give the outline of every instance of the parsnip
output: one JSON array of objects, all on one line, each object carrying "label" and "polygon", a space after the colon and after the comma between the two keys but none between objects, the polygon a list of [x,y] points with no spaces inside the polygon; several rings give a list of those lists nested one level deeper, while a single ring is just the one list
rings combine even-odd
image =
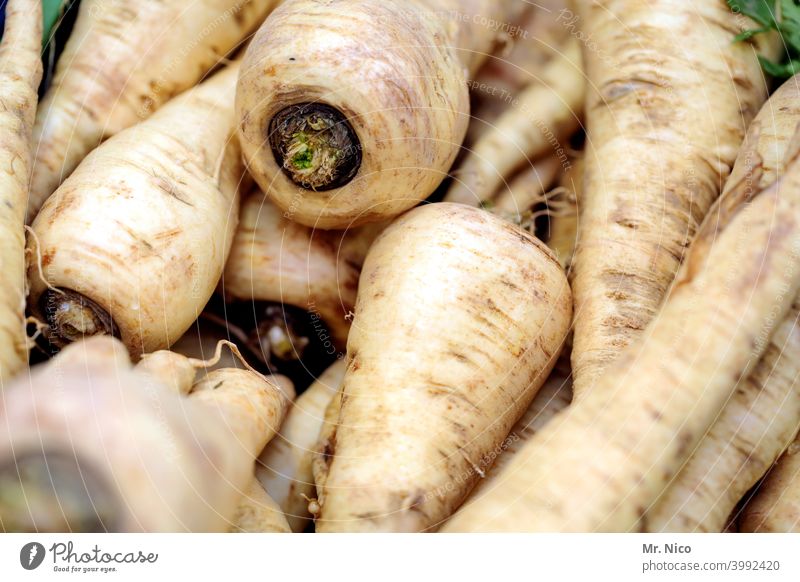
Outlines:
[{"label": "parsnip", "polygon": [[[786,447],[800,427],[800,365],[793,356],[800,348],[800,331],[797,327],[800,305],[800,296],[775,331],[765,329],[758,341],[762,343],[769,339],[769,344],[760,361],[748,378],[743,379],[691,457],[643,521],[642,526],[651,531],[722,531],[737,503],[765,473]],[[783,173],[782,163],[790,140],[800,119],[800,82],[795,78],[786,82],[770,98],[751,125],[746,143],[737,159],[722,196],[723,200],[742,187],[755,190],[773,182]]]},{"label": "parsnip", "polygon": [[243,533],[292,533],[287,520],[277,503],[267,494],[257,479],[253,478],[240,503],[232,528],[232,532]]},{"label": "parsnip", "polygon": [[[246,51],[236,97],[243,151],[252,175],[269,197],[296,222],[320,228],[344,228],[394,217],[431,194],[451,167],[465,134],[469,118],[468,79],[491,51],[501,32],[527,5],[516,0],[406,0],[398,3],[375,0],[343,0],[333,3],[316,0],[289,0],[281,5],[259,30]],[[502,26],[488,26],[490,20]]]},{"label": "parsnip", "polygon": [[231,245],[239,211],[239,188],[243,172],[234,133],[234,118],[231,99],[238,69],[234,64],[191,91],[172,101],[148,120],[117,135],[92,152],[48,200],[32,226],[35,236],[29,239],[30,258],[31,310],[49,324],[49,338],[59,346],[86,335],[117,334],[134,356],[168,347],[189,328],[215,290]]},{"label": "parsnip", "polygon": [[[731,11],[724,1],[686,2],[682,0],[589,0],[578,3],[582,35],[592,38],[597,50],[584,50],[590,92],[586,103],[587,131],[586,175],[580,210],[580,239],[576,253],[573,286],[575,297],[575,325],[572,358],[575,399],[580,400],[602,376],[609,363],[638,338],[658,310],[699,225],[720,192],[742,142],[748,122],[756,115],[767,95],[767,85],[757,59],[757,47],[749,43],[733,43],[733,36],[752,21]],[[771,57],[777,50],[777,37],[760,35],[757,41],[764,41],[763,54]],[[692,42],[676,43],[677,38],[691,38]]]},{"label": "parsnip", "polygon": [[383,228],[383,224],[370,225],[346,231],[327,232],[308,228],[290,221],[262,194],[254,194],[247,198],[242,205],[241,219],[225,269],[223,290],[228,300],[278,302],[295,306],[310,312],[313,326],[322,334],[324,325],[330,330],[332,338],[321,338],[334,351],[333,346],[343,349],[350,326],[349,316],[354,308],[360,269],[370,244]]},{"label": "parsnip", "polygon": [[522,92],[489,131],[485,132],[475,144],[454,175],[454,180],[444,200],[475,205],[490,199],[513,169],[532,159],[552,154],[564,164],[568,163],[565,141],[578,127],[586,89],[579,42],[573,37],[565,42],[563,52],[556,55],[543,71],[541,79]]},{"label": "parsnip", "polygon": [[740,531],[746,533],[758,532],[791,533],[800,532],[800,453],[800,440],[795,440],[788,448],[768,474],[765,480],[759,487],[754,496],[745,506],[739,522]]},{"label": "parsnip", "polygon": [[24,215],[31,168],[31,131],[37,104],[37,90],[42,74],[42,67],[40,58],[42,27],[41,3],[37,0],[10,0],[5,3],[5,26],[0,44],[0,99],[3,105],[0,112],[0,164],[4,169],[0,174],[0,270],[3,274],[0,278],[0,389],[28,364],[28,345],[24,320],[26,286],[24,248],[25,244]]},{"label": "parsnip", "polygon": [[163,0],[159,2],[129,2],[118,0],[83,0],[72,32],[58,63],[53,81],[42,102],[34,130],[36,156],[28,210],[30,222],[44,202],[92,149],[108,138],[145,119],[170,99],[193,86],[227,53],[237,47],[280,0]]},{"label": "parsnip", "polygon": [[556,22],[557,16],[564,7],[566,0],[544,0],[530,5],[520,17],[515,29],[510,31],[500,50],[489,56],[470,83],[471,93],[471,120],[463,146],[468,148],[493,125],[496,120],[522,91],[539,77],[554,51],[564,41],[565,29]]},{"label": "parsnip", "polygon": [[325,411],[341,384],[346,368],[344,360],[339,360],[325,371],[294,403],[279,433],[266,447],[259,458],[256,470],[256,475],[266,491],[277,503],[285,514],[292,531],[302,532],[310,516],[308,510],[309,501],[316,496],[312,468],[314,451],[325,416]]},{"label": "parsnip", "polygon": [[[194,395],[183,399],[151,375],[133,369],[124,346],[114,338],[102,337],[79,342],[65,348],[54,360],[37,367],[5,388],[0,410],[0,521],[5,531],[73,532],[100,531],[225,531],[234,516],[242,491],[252,479],[254,452],[238,445],[243,429],[270,415],[254,393],[252,418],[235,417],[237,406],[220,397],[211,408]],[[277,385],[264,382],[253,390],[258,393],[278,391]],[[235,418],[244,422],[232,430],[229,423]]]},{"label": "parsnip", "polygon": [[363,268],[353,327],[348,339],[347,372],[333,408],[339,410],[333,430],[323,430],[315,472],[318,494],[317,531],[417,531],[433,529],[461,503],[477,479],[476,464],[502,441],[530,403],[556,361],[570,324],[571,298],[565,275],[550,251],[535,237],[487,212],[457,204],[440,203],[423,206],[405,214],[384,231],[371,248]]},{"label": "parsnip", "polygon": [[556,180],[562,169],[561,163],[554,155],[542,159],[521,170],[506,184],[500,187],[499,191],[489,205],[491,209],[497,213],[507,214],[518,218],[535,204],[545,201],[544,194]]},{"label": "parsnip", "polygon": [[634,528],[695,448],[735,390],[739,379],[748,375],[767,345],[758,343],[759,334],[784,317],[800,287],[797,256],[800,251],[800,133],[787,154],[786,171],[778,183],[759,191],[734,190],[711,215],[701,228],[663,308],[639,342],[631,346],[597,382],[597,388],[575,402],[529,442],[500,476],[502,484],[454,517],[445,531],[626,531]]},{"label": "parsnip", "polygon": [[[228,427],[236,436],[238,446],[250,456],[254,462],[265,446],[277,433],[294,395],[293,385],[286,378],[279,376],[271,377],[271,384],[266,383],[267,378],[248,370],[228,368],[214,370],[194,383],[190,399],[203,402],[215,409]],[[270,388],[265,390],[265,384]]]},{"label": "parsnip", "polygon": [[528,442],[562,410],[571,403],[571,382],[568,359],[565,363],[563,353],[556,366],[531,403],[527,410],[511,430],[506,438],[485,460],[485,467],[486,476],[479,481],[468,497],[466,504],[473,502],[500,483],[497,477],[523,447]]}]

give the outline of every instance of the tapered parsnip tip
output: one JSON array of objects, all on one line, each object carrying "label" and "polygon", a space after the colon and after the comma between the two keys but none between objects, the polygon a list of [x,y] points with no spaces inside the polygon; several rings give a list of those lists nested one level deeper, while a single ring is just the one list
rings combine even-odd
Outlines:
[{"label": "tapered parsnip tip", "polygon": [[296,393],[293,382],[288,377],[281,375],[272,375],[266,377],[269,382],[280,391],[282,395],[290,401],[294,400]]},{"label": "tapered parsnip tip", "polygon": [[191,360],[183,355],[167,350],[161,350],[143,356],[142,360],[136,365],[136,369],[147,374],[171,388],[178,394],[187,395],[191,390],[196,378],[196,369]]},{"label": "tapered parsnip tip", "polygon": [[54,345],[63,346],[88,336],[109,335],[113,336],[117,334],[116,327],[110,314],[97,304],[83,295],[67,289],[56,290],[48,289],[41,297],[41,310],[49,327],[48,338]]},{"label": "tapered parsnip tip", "polygon": [[270,121],[269,132],[270,145],[277,164],[294,183],[303,188],[319,191],[330,190],[344,186],[354,178],[361,166],[361,146],[355,131],[344,115],[336,108],[320,103],[304,103],[288,106],[277,113]]}]

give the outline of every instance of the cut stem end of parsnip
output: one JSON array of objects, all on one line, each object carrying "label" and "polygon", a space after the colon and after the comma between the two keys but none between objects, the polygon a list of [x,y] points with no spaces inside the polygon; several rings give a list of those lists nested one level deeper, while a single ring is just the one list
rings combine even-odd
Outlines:
[{"label": "cut stem end of parsnip", "polygon": [[102,335],[117,336],[117,329],[110,314],[94,302],[83,295],[67,289],[49,290],[42,295],[41,308],[49,328],[48,339],[56,345],[62,346],[89,336]]},{"label": "cut stem end of parsnip", "polygon": [[317,103],[303,103],[286,107],[273,117],[269,126],[269,140],[276,162],[293,182],[302,188],[318,191],[326,191],[344,186],[354,178],[360,167],[362,159],[361,144],[352,126],[340,111],[328,105]]}]

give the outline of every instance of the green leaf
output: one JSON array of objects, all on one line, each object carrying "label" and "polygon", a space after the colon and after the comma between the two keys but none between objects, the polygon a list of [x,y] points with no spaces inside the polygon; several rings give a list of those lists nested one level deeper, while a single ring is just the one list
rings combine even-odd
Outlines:
[{"label": "green leaf", "polygon": [[793,59],[783,63],[775,63],[762,57],[759,57],[760,62],[765,72],[770,75],[777,78],[788,78],[793,76],[800,71],[800,59]]},{"label": "green leaf", "polygon": [[732,11],[749,17],[761,25],[761,28],[745,30],[734,37],[734,42],[747,41],[757,34],[775,30],[781,35],[784,46],[784,58],[779,62],[773,62],[760,57],[761,66],[767,74],[779,78],[786,78],[800,72],[800,0],[726,0]]},{"label": "green leaf", "polygon": [[727,0],[727,3],[733,12],[743,14],[754,20],[767,30],[771,29],[776,27],[775,0]]},{"label": "green leaf", "polygon": [[740,33],[734,37],[734,42],[742,42],[748,40],[757,34],[763,33],[772,30],[771,28],[761,28],[755,29],[746,30]]},{"label": "green leaf", "polygon": [[64,7],[68,4],[69,0],[42,0],[43,20],[43,46],[46,45],[49,40],[55,26],[62,14]]},{"label": "green leaf", "polygon": [[800,5],[794,0],[781,0],[780,28],[786,28],[791,30],[800,31]]}]

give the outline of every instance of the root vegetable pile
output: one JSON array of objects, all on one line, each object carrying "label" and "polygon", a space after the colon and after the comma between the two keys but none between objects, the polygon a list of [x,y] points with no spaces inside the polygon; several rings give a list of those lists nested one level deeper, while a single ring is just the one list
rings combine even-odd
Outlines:
[{"label": "root vegetable pile", "polygon": [[66,2],[54,26],[55,2],[7,0],[0,51],[0,532],[420,533],[424,532],[798,532],[800,518],[800,4],[791,0],[196,0]]}]

